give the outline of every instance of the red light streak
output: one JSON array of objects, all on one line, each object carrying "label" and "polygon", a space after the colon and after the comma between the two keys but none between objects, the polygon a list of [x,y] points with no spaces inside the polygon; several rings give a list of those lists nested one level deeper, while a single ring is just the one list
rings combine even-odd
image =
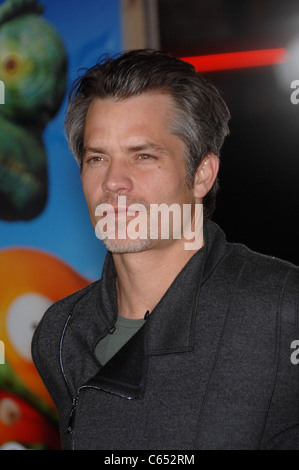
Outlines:
[{"label": "red light streak", "polygon": [[247,51],[216,54],[188,57],[183,57],[182,60],[192,64],[198,72],[203,72],[224,70],[233,69],[266,66],[278,64],[287,60],[288,56],[288,51],[284,48],[277,48],[273,49],[268,49]]}]

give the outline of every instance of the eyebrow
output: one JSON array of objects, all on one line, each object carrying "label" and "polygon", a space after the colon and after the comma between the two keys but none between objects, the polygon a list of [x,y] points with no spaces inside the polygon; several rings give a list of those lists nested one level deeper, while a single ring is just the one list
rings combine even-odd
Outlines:
[{"label": "eyebrow", "polygon": [[[157,144],[150,142],[146,142],[138,144],[125,147],[121,149],[127,153],[131,153],[145,151],[158,151],[156,152],[167,154],[167,150],[163,147]],[[107,152],[104,148],[100,147],[89,147],[89,146],[84,148],[83,153],[83,159],[88,153],[92,153],[99,154],[97,153],[106,154]]]},{"label": "eyebrow", "polygon": [[83,158],[85,157],[87,153],[97,154],[99,153],[103,153],[101,154],[105,153],[105,150],[101,148],[97,147],[84,147],[83,152]]},{"label": "eyebrow", "polygon": [[165,153],[166,154],[167,152],[165,148],[157,144],[150,142],[147,142],[143,143],[130,146],[124,148],[124,152],[125,151],[129,153],[145,151],[157,151],[161,153]]}]

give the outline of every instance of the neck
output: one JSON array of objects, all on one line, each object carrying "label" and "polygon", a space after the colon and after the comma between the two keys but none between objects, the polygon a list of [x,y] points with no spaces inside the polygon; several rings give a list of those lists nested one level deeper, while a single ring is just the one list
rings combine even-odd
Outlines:
[{"label": "neck", "polygon": [[143,318],[147,310],[151,312],[170,286],[176,277],[190,259],[198,250],[183,250],[179,239],[177,243],[173,243],[172,246],[164,249],[151,249],[136,253],[113,254],[113,258],[117,274],[117,280],[118,314],[128,318]]}]

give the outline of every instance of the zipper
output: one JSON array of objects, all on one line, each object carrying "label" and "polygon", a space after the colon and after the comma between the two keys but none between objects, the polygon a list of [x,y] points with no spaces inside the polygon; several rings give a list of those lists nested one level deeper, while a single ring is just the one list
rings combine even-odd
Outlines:
[{"label": "zipper", "polygon": [[67,430],[69,434],[72,434],[73,432],[75,415],[78,402],[78,398],[79,392],[73,400],[72,405],[72,406],[69,417],[68,425]]},{"label": "zipper", "polygon": [[72,405],[68,421],[67,432],[71,437],[71,445],[74,450],[74,426],[76,411],[78,403],[80,390],[83,388],[90,388],[101,389],[97,387],[90,385],[82,385],[77,391],[74,398],[71,387],[66,376],[63,364],[62,355],[62,350],[65,333],[72,315],[72,313],[70,313],[65,323],[62,333],[60,341],[59,350],[59,358],[60,368],[65,382],[71,399],[72,399]]},{"label": "zipper", "polygon": [[[65,334],[67,328],[70,320],[72,316],[72,313],[70,313],[65,323],[62,333],[60,341],[59,350],[59,362],[61,371],[68,390],[70,397],[73,401],[73,406],[74,408],[74,403],[76,399],[76,396],[74,399],[72,389],[69,383],[64,369],[62,357],[62,351]],[[102,336],[104,337],[106,333],[107,334],[109,333],[113,333],[114,329],[115,329],[115,325]]]},{"label": "zipper", "polygon": [[74,397],[69,383],[65,373],[62,358],[62,348],[66,330],[67,328],[72,315],[72,312],[68,317],[65,323],[61,337],[60,341],[59,360],[61,371],[67,387],[70,397],[72,400],[72,405],[69,417],[67,429],[67,433],[71,436],[71,447],[74,451],[74,438],[73,434],[75,414],[78,401],[78,391],[75,396],[76,397]]},{"label": "zipper", "polygon": [[75,398],[73,398],[73,397],[70,385],[67,379],[64,369],[62,358],[62,349],[65,333],[69,322],[72,315],[72,312],[68,317],[65,323],[61,337],[59,348],[59,360],[61,371],[71,398],[73,401],[74,403]]},{"label": "zipper", "polygon": [[[76,411],[79,399],[79,394],[82,389],[86,389],[86,388],[109,392],[105,389],[95,385],[89,385],[85,384],[87,385],[82,385],[77,391],[77,395],[73,398],[71,411],[70,411],[67,429],[68,433],[72,435],[74,430],[74,426]],[[120,394],[116,394],[119,396],[128,400],[131,400],[135,398],[132,396],[128,396]],[[112,393],[114,392],[110,392],[108,393]]]},{"label": "zipper", "polygon": [[100,390],[100,388],[92,385],[82,385],[78,390],[76,395],[73,399],[72,406],[69,416],[68,424],[67,429],[68,434],[71,436],[71,447],[73,451],[75,447],[75,442],[74,429],[76,412],[79,399],[79,394],[82,388],[91,388],[95,389]]}]

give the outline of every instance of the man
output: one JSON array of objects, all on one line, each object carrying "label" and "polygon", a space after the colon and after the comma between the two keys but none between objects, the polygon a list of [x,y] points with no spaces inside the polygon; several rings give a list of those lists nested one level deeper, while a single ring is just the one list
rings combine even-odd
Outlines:
[{"label": "man", "polygon": [[[291,360],[292,344],[298,337],[298,301],[299,269],[288,263],[254,253],[242,245],[227,243],[221,229],[210,220],[215,204],[220,150],[228,129],[229,112],[218,91],[187,63],[157,51],[141,50],[125,53],[99,63],[77,80],[71,93],[66,120],[66,129],[69,145],[81,169],[82,184],[93,227],[108,249],[101,280],[55,304],[46,312],[34,335],[32,349],[33,359],[58,409],[63,449],[299,449],[299,368]],[[161,210],[159,220],[151,210],[164,205],[169,211]],[[203,233],[198,209],[203,204]],[[169,229],[167,237],[162,235],[166,224]]]}]

